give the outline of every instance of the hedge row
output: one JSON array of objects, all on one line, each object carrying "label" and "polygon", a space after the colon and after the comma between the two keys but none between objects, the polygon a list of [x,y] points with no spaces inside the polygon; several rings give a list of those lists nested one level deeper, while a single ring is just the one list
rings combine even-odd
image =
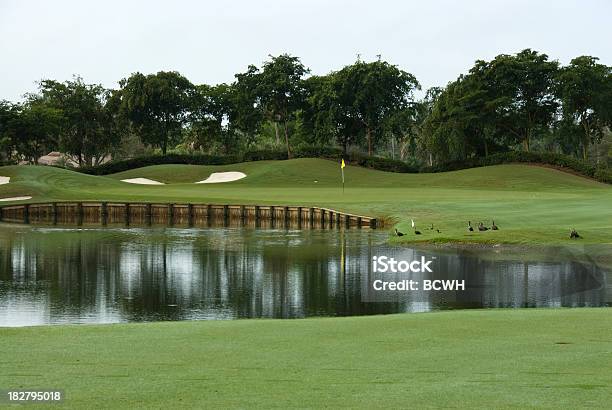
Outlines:
[{"label": "hedge row", "polygon": [[550,153],[522,152],[513,151],[509,152],[494,154],[487,157],[476,158],[460,161],[449,162],[429,167],[422,167],[419,172],[430,173],[443,172],[478,167],[511,163],[526,163],[547,165],[562,168],[597,180],[605,183],[612,184],[612,170],[602,167],[598,167],[573,157],[559,154]]},{"label": "hedge row", "polygon": [[[433,173],[451,171],[493,165],[512,163],[533,163],[553,166],[566,169],[602,182],[612,184],[612,171],[607,168],[597,167],[572,157],[558,154],[549,153],[519,152],[515,151],[495,154],[485,157],[450,162],[419,168],[401,161],[378,157],[366,156],[355,153],[344,155],[340,149],[325,147],[302,147],[295,150],[291,155],[295,158],[322,158],[340,161],[343,157],[350,164],[383,171],[402,173]],[[243,162],[270,160],[287,160],[287,152],[271,151],[252,151],[240,155],[218,156],[199,154],[173,154],[139,157],[126,160],[112,161],[96,167],[80,168],[80,172],[95,175],[104,175],[111,174],[151,165],[170,164],[213,165],[225,165]]]},{"label": "hedge row", "polygon": [[112,174],[146,166],[168,164],[214,165],[223,165],[241,162],[242,158],[238,156],[216,156],[200,154],[168,154],[164,155],[157,155],[138,157],[125,160],[111,161],[104,164],[92,167],[85,167],[74,169],[84,173],[94,175],[105,175]]},{"label": "hedge row", "polygon": [[[289,157],[286,152],[270,151],[251,151],[240,155],[218,156],[199,154],[173,154],[148,156],[110,162],[94,167],[84,167],[76,170],[84,173],[94,175],[107,175],[147,166],[166,164],[213,165],[225,165],[244,162],[271,160],[285,160]],[[357,154],[351,154],[343,157],[351,164],[374,169],[392,172],[418,172],[418,168],[412,167],[401,161],[383,158],[362,156]],[[296,149],[292,154],[292,158],[322,158],[340,161],[343,156],[341,149],[332,148],[307,147]]]}]

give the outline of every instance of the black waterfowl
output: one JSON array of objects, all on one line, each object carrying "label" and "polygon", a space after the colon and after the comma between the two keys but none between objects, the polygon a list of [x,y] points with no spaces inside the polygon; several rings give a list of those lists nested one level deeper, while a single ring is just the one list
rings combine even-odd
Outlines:
[{"label": "black waterfowl", "polygon": [[434,226],[433,223],[432,223],[429,229],[432,230],[434,230]]},{"label": "black waterfowl", "polygon": [[479,231],[486,231],[490,229],[488,228],[481,222],[480,221],[478,228]]},{"label": "black waterfowl", "polygon": [[468,224],[467,229],[469,232],[473,232],[474,231],[472,226],[471,225],[471,221],[468,221]]},{"label": "black waterfowl", "polygon": [[403,233],[397,230],[399,229],[395,228],[395,232],[396,236],[400,237],[405,235],[403,234],[405,233]]},{"label": "black waterfowl", "polygon": [[581,238],[581,237],[575,229],[576,228],[572,228],[570,231],[570,239],[577,239]]},{"label": "black waterfowl", "polygon": [[414,232],[416,235],[421,235],[421,232],[415,229]]},{"label": "black waterfowl", "polygon": [[497,230],[499,229],[497,225],[496,225],[494,221],[492,221],[491,231],[492,230]]},{"label": "black waterfowl", "polygon": [[441,232],[439,229],[436,229],[437,234],[438,233],[442,233]]}]

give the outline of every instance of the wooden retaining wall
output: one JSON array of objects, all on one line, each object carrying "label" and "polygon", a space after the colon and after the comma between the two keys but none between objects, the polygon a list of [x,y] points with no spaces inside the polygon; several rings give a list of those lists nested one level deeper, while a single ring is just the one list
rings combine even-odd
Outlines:
[{"label": "wooden retaining wall", "polygon": [[293,206],[194,204],[127,203],[119,202],[55,202],[53,203],[29,204],[5,206],[0,208],[0,221],[19,223],[72,225],[97,224],[151,225],[153,224],[199,226],[220,226],[289,227],[365,227],[376,228],[378,220],[369,217],[345,213],[326,208]]}]

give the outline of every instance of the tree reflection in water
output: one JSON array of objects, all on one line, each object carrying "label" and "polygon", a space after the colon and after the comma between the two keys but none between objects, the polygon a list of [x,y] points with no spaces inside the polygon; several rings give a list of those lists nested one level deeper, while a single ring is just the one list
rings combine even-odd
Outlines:
[{"label": "tree reflection in water", "polygon": [[[257,317],[282,318],[359,315],[473,307],[600,306],[606,303],[605,285],[606,275],[595,265],[583,261],[555,260],[560,251],[551,249],[541,255],[542,261],[527,260],[520,251],[491,257],[490,252],[452,249],[424,250],[387,246],[387,232],[368,230],[306,230],[227,228],[95,228],[69,229],[5,225],[0,233],[0,326],[12,326],[59,323],[248,318]],[[362,301],[363,288],[372,276],[370,261],[373,255],[386,255],[408,260],[424,255],[437,257],[434,272],[419,278],[466,279],[466,291],[399,293],[392,301],[372,303]]]}]

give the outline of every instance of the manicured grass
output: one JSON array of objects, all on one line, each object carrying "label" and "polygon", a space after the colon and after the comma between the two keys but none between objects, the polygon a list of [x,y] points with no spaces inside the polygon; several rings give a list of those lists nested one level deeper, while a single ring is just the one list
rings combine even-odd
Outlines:
[{"label": "manicured grass", "polygon": [[66,389],[65,406],[73,408],[201,408],[254,407],[271,408],[314,407],[409,408],[606,408],[612,393],[612,316],[609,308],[584,309],[456,311],[388,316],[292,320],[255,320],[107,325],[54,326],[30,328],[0,328],[0,385],[4,388],[47,388]]},{"label": "manicured grass", "polygon": [[[12,177],[10,184],[0,186],[0,197],[31,195],[33,203],[54,200],[87,200],[259,204],[326,206],[344,211],[385,218],[399,223],[398,228],[408,234],[392,241],[545,244],[575,243],[568,238],[570,228],[575,227],[584,238],[579,243],[612,243],[612,186],[552,169],[525,165],[502,165],[436,174],[396,174],[349,166],[346,170],[346,192],[341,191],[339,166],[335,162],[317,159],[298,159],[286,161],[267,161],[219,166],[164,165],[141,168],[105,177],[90,176],[55,168],[26,166],[0,167],[0,175]],[[207,177],[210,173],[220,171],[243,171],[249,176],[245,179],[227,184],[192,184]],[[465,227],[469,219],[475,227],[480,220],[489,225],[493,219],[502,230],[496,232],[468,233]],[[144,186],[122,183],[119,179],[145,177],[168,183],[164,186]],[[410,219],[414,219],[423,235],[417,236],[410,231]],[[427,229],[432,222],[441,233]]]}]

